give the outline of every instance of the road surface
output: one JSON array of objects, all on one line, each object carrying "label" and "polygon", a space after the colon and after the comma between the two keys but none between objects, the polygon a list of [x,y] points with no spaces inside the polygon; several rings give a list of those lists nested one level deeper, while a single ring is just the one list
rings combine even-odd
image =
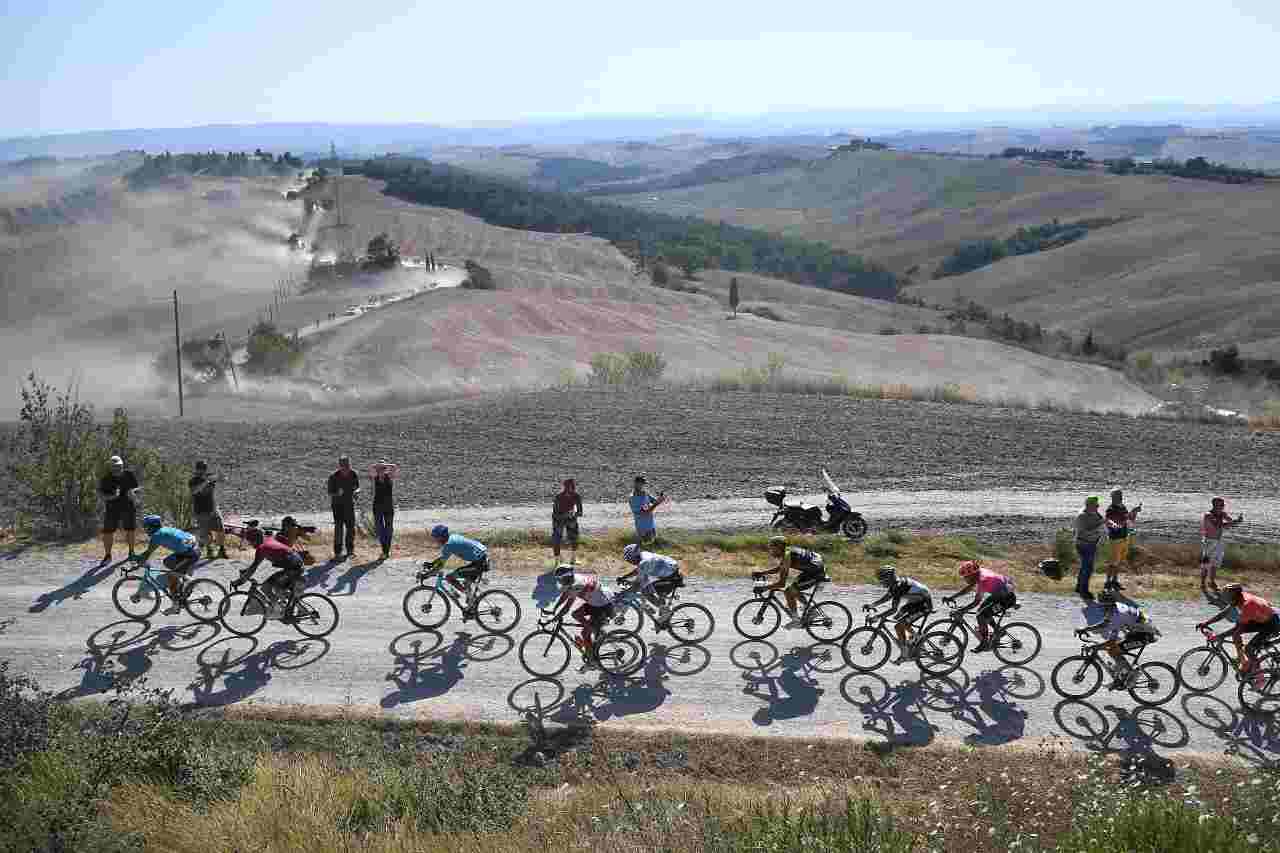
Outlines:
[{"label": "road surface", "polygon": [[[94,560],[58,551],[10,555],[1,560],[9,578],[0,595],[0,655],[65,697],[93,697],[107,692],[115,680],[147,676],[149,686],[175,688],[183,699],[206,706],[251,705],[342,706],[407,718],[423,717],[515,722],[536,706],[546,721],[763,735],[852,737],[909,744],[949,741],[984,746],[1024,743],[1055,737],[1079,748],[1174,755],[1182,751],[1226,755],[1257,764],[1280,764],[1280,727],[1274,718],[1240,713],[1233,680],[1208,697],[1181,693],[1161,709],[1144,711],[1126,693],[1103,690],[1085,702],[1064,702],[1048,683],[1053,665],[1080,649],[1071,632],[1086,618],[1077,600],[1027,593],[1018,617],[1036,623],[1044,637],[1044,649],[1027,667],[1005,667],[988,655],[970,656],[963,670],[943,681],[922,681],[915,667],[889,664],[874,675],[855,674],[845,666],[837,646],[816,644],[801,630],[782,630],[765,642],[747,642],[732,629],[732,609],[749,594],[743,584],[690,582],[683,597],[711,607],[718,625],[702,646],[679,646],[646,628],[650,661],[635,678],[615,682],[573,667],[558,679],[532,680],[519,663],[516,646],[532,627],[535,603],[551,593],[550,577],[501,577],[500,566],[494,585],[514,593],[525,613],[510,638],[484,634],[454,617],[437,632],[416,630],[403,617],[400,603],[415,564],[409,561],[312,566],[306,583],[333,596],[342,614],[338,629],[325,640],[306,640],[280,622],[269,622],[257,638],[240,638],[184,615],[134,623],[121,618],[110,601],[115,568],[95,569]],[[1182,652],[1197,643],[1193,625],[1211,611],[1201,603],[1156,602],[1147,608],[1164,635],[1152,657],[1174,663]],[[875,592],[867,588],[835,587],[826,594],[855,610]],[[243,564],[219,561],[198,572],[226,583]]]}]

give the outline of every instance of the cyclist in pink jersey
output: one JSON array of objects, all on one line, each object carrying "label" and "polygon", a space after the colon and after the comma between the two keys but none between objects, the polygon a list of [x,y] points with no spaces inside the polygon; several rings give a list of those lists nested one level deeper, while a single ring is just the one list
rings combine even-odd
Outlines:
[{"label": "cyclist in pink jersey", "polygon": [[[1220,636],[1233,638],[1241,673],[1248,674],[1255,670],[1257,655],[1267,643],[1280,636],[1280,616],[1270,603],[1259,596],[1246,592],[1241,584],[1229,584],[1221,589],[1221,599],[1227,606],[1211,619],[1198,625],[1196,629],[1203,629],[1227,617],[1233,608],[1238,608],[1239,617],[1236,627]],[[1255,635],[1246,647],[1242,647],[1242,634],[1251,633]],[[1255,673],[1260,680],[1264,677],[1261,670]]]},{"label": "cyclist in pink jersey", "polygon": [[1012,580],[1008,577],[983,569],[978,561],[972,560],[960,564],[959,575],[968,582],[966,587],[943,600],[949,604],[976,588],[975,600],[959,610],[968,611],[977,606],[977,628],[979,643],[973,652],[984,652],[990,648],[988,639],[994,618],[1017,602]]}]

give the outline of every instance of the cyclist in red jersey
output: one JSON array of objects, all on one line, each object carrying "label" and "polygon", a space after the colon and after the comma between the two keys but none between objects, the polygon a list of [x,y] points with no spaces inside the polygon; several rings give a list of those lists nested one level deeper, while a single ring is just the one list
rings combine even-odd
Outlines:
[{"label": "cyclist in red jersey", "polygon": [[[1280,634],[1280,613],[1266,600],[1256,595],[1246,592],[1241,584],[1230,584],[1221,589],[1221,599],[1228,605],[1211,619],[1198,625],[1196,629],[1203,629],[1227,617],[1232,609],[1239,609],[1237,626],[1220,636],[1233,638],[1241,672],[1247,675],[1255,670],[1257,657],[1264,645]],[[1243,646],[1242,635],[1250,632],[1255,635],[1247,646]],[[1260,670],[1255,673],[1259,679],[1264,674]]]},{"label": "cyclist in red jersey", "polygon": [[563,564],[556,569],[556,580],[561,592],[559,599],[549,610],[556,616],[569,607],[575,598],[584,602],[573,614],[575,621],[584,627],[575,643],[587,661],[584,669],[592,669],[591,656],[595,636],[613,614],[613,592],[608,586],[602,583],[596,574],[576,571],[573,565]]}]

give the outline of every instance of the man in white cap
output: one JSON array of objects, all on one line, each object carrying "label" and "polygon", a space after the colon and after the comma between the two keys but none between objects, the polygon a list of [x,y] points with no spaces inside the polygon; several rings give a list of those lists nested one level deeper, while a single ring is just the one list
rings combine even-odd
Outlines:
[{"label": "man in white cap", "polygon": [[104,499],[104,516],[102,534],[104,553],[100,566],[111,562],[114,537],[116,529],[124,529],[130,557],[134,556],[135,531],[137,526],[136,497],[140,490],[139,483],[132,471],[127,471],[121,456],[112,456],[109,460],[107,473],[100,479],[99,490]]}]

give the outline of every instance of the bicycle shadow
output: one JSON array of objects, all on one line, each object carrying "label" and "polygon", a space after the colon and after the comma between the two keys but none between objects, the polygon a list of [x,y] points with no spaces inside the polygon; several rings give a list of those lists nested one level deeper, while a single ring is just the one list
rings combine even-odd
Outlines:
[{"label": "bicycle shadow", "polygon": [[59,604],[67,600],[78,600],[87,592],[112,575],[118,567],[127,562],[127,558],[107,565],[96,563],[79,577],[60,588],[41,594],[28,608],[29,613],[40,613],[52,606]]},{"label": "bicycle shadow", "polygon": [[812,657],[810,648],[797,647],[784,654],[774,656],[774,660],[769,664],[744,670],[742,677],[746,684],[741,693],[764,700],[765,705],[752,714],[752,723],[764,727],[779,721],[809,716],[814,712],[825,689],[819,686],[816,678],[808,674]]},{"label": "bicycle shadow", "polygon": [[549,729],[545,725],[562,705],[567,695],[564,684],[557,679],[537,676],[514,686],[507,699],[508,705],[521,717],[529,732],[531,743],[524,751],[513,759],[513,764],[529,766],[542,766],[580,745],[590,742],[594,720],[589,718]]},{"label": "bicycle shadow", "polygon": [[[381,559],[374,559],[358,565],[354,564],[348,567],[347,571],[335,579],[332,587],[327,590],[327,594],[333,597],[341,597],[350,596],[356,594],[358,582],[382,563]],[[345,588],[349,588],[348,592],[340,592]]]},{"label": "bicycle shadow", "polygon": [[396,689],[381,699],[382,708],[392,708],[398,705],[437,697],[445,694],[463,679],[465,666],[468,661],[466,654],[472,635],[461,631],[450,644],[442,649],[443,637],[435,630],[414,630],[401,635],[392,640],[389,649],[396,664],[384,679],[396,685]]},{"label": "bicycle shadow", "polygon": [[[889,746],[924,746],[934,741],[938,726],[929,721],[925,709],[925,699],[929,692],[925,682],[904,679],[896,686],[891,686],[885,678],[874,672],[868,673],[852,672],[841,681],[840,692],[844,699],[863,713],[862,730],[882,738]],[[960,686],[951,681],[951,690],[959,690]],[[945,682],[949,679],[929,679]]]},{"label": "bicycle shadow", "polygon": [[307,569],[303,577],[303,584],[305,589],[311,589],[318,586],[324,586],[329,580],[330,576],[336,567],[343,561],[336,558],[331,558],[323,562],[317,562]]},{"label": "bicycle shadow", "polygon": [[540,609],[548,608],[558,600],[561,594],[553,571],[549,571],[537,576],[535,580],[535,584],[530,597]]},{"label": "bicycle shadow", "polygon": [[[619,718],[654,712],[672,695],[665,683],[669,677],[664,661],[666,647],[658,644],[651,648],[642,669],[638,674],[622,677],[603,675],[596,684],[581,684],[573,690],[555,719],[560,722],[582,721],[589,717],[592,722],[603,722],[615,717]],[[604,699],[601,704],[596,699]]]},{"label": "bicycle shadow", "polygon": [[679,677],[687,677],[699,674],[709,667],[711,660],[711,653],[705,646],[695,643],[678,643],[670,646],[656,644],[650,647],[649,653],[651,658],[659,661],[666,674]]},{"label": "bicycle shadow", "polygon": [[218,624],[195,622],[185,625],[168,625],[153,629],[149,621],[120,620],[95,630],[85,641],[85,656],[72,666],[72,670],[83,670],[80,684],[55,694],[60,699],[73,699],[105,693],[145,677],[154,666],[154,656],[161,651],[185,651],[213,641],[222,630]]},{"label": "bicycle shadow", "polygon": [[1113,724],[1102,711],[1092,704],[1081,700],[1064,700],[1054,707],[1053,718],[1063,733],[1079,741],[1085,748],[1100,753],[1125,756],[1127,768],[1154,782],[1172,782],[1176,776],[1172,760],[1159,754],[1155,748],[1176,749],[1190,743],[1190,734],[1184,723],[1170,712],[1158,707],[1139,707],[1132,710],[1116,705],[1105,705],[1106,710],[1116,719]]},{"label": "bicycle shadow", "polygon": [[201,707],[221,707],[246,700],[270,683],[274,670],[297,670],[317,663],[329,653],[332,645],[324,638],[279,640],[260,650],[257,637],[242,637],[231,635],[204,646],[196,658],[198,674],[188,686],[194,697],[188,706]]},{"label": "bicycle shadow", "polygon": [[1211,694],[1199,693],[1183,694],[1181,705],[1187,717],[1194,723],[1210,731],[1224,743],[1224,754],[1236,757],[1265,769],[1280,770],[1280,720],[1274,715],[1237,710],[1221,699]]},{"label": "bicycle shadow", "polygon": [[[993,746],[1016,741],[1025,735],[1028,712],[1009,699],[1028,701],[1043,695],[1047,688],[1044,678],[1029,668],[1011,665],[992,670],[986,670],[971,680],[963,669],[944,679],[927,679],[927,685],[933,692],[932,700],[925,703],[930,707],[948,713],[955,719],[975,730],[964,739],[967,744]],[[948,689],[954,684],[955,691]]]},{"label": "bicycle shadow", "polygon": [[477,635],[468,635],[463,654],[468,661],[477,662],[491,662],[499,660],[511,652],[515,646],[514,640],[508,634],[492,633],[486,633]]}]

